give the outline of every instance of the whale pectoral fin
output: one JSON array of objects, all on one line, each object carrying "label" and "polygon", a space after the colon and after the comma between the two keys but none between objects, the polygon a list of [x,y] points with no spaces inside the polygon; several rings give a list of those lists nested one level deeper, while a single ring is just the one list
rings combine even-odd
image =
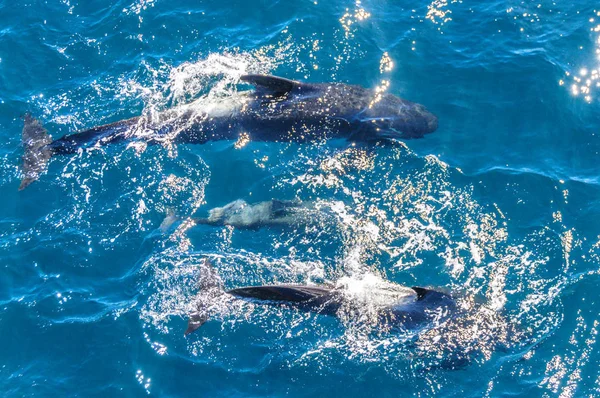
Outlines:
[{"label": "whale pectoral fin", "polygon": [[24,153],[22,159],[22,169],[23,177],[18,190],[24,189],[38,178],[46,170],[48,162],[52,155],[52,150],[47,146],[52,142],[52,138],[47,131],[37,119],[33,118],[29,113],[24,116],[24,127],[22,133],[22,144],[24,148]]},{"label": "whale pectoral fin", "polygon": [[208,316],[206,314],[194,313],[190,317],[189,316],[187,329],[185,330],[184,335],[186,336],[195,331],[199,328],[208,320]]},{"label": "whale pectoral fin", "polygon": [[300,83],[287,79],[273,76],[263,75],[244,75],[240,77],[241,81],[254,85],[257,91],[259,92],[277,97],[286,95],[296,87],[300,85]]}]

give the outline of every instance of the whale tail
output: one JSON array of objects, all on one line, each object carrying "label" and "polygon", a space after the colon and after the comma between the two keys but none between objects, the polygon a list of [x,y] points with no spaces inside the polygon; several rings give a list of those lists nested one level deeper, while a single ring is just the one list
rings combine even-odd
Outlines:
[{"label": "whale tail", "polygon": [[189,316],[187,328],[184,333],[185,337],[199,328],[210,318],[209,312],[214,300],[216,298],[224,293],[223,284],[221,279],[209,258],[204,258],[203,262],[200,266],[198,281],[199,294],[197,300],[197,310]]},{"label": "whale tail", "polygon": [[29,113],[24,116],[24,125],[22,135],[22,144],[24,148],[24,153],[22,159],[22,172],[23,176],[18,190],[23,190],[33,182],[38,179],[40,175],[46,170],[48,162],[52,155],[52,149],[47,145],[52,142],[52,138],[47,131],[37,119],[33,118]]},{"label": "whale tail", "polygon": [[192,218],[193,223],[197,225],[211,225],[213,226],[220,225],[219,223],[209,218]]},{"label": "whale tail", "polygon": [[182,219],[176,212],[173,208],[167,208],[166,214],[165,217],[161,223],[159,227],[160,232],[164,234],[165,233],[176,223],[182,220]]},{"label": "whale tail", "polygon": [[[172,208],[168,208],[165,217],[161,223],[159,227],[160,232],[164,234],[165,233],[170,230],[173,225],[187,219],[181,216]],[[216,221],[212,220],[209,218],[198,218],[194,217],[190,219],[193,225],[210,225],[214,226],[220,224]]]}]

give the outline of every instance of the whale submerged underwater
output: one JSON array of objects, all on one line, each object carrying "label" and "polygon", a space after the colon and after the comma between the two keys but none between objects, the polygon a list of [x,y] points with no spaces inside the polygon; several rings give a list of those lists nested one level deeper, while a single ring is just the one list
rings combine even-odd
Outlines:
[{"label": "whale submerged underwater", "polygon": [[[281,200],[275,199],[248,204],[245,200],[237,199],[221,207],[215,207],[209,210],[206,217],[190,217],[191,225],[224,226],[229,226],[239,229],[255,230],[265,227],[287,227],[305,225],[321,225],[335,222],[332,205],[322,201],[317,202],[294,200]],[[164,232],[177,222],[185,219],[169,211],[161,224],[160,229]]]},{"label": "whale submerged underwater", "polygon": [[202,144],[210,141],[243,139],[253,141],[286,142],[306,142],[337,138],[344,138],[357,141],[375,141],[389,139],[419,138],[436,130],[439,120],[422,105],[385,93],[355,85],[336,83],[305,83],[272,76],[260,75],[245,75],[240,78],[241,82],[253,85],[255,89],[240,92],[209,106],[202,106],[195,102],[162,112],[156,117],[140,116],[92,128],[53,140],[41,123],[30,115],[26,115],[22,136],[24,151],[22,162],[23,177],[19,189],[24,189],[38,178],[46,169],[49,161],[53,156],[72,154],[83,148],[106,145],[131,140],[141,140],[149,144],[165,142]]},{"label": "whale submerged underwater", "polygon": [[272,200],[249,204],[243,200],[239,199],[229,203],[222,207],[216,207],[209,210],[208,217],[204,218],[192,218],[193,222],[198,225],[224,226],[227,225],[242,229],[256,229],[266,226],[286,226],[303,222],[307,223],[311,221],[315,221],[320,212],[308,203],[303,203],[298,201]]}]

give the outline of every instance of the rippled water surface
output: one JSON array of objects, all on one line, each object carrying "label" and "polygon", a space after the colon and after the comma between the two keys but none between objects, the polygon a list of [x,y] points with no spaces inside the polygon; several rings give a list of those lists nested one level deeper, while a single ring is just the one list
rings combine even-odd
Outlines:
[{"label": "rippled water surface", "polygon": [[[600,7],[590,1],[288,1],[82,0],[0,1],[0,266],[0,388],[3,396],[51,395],[200,396],[593,396],[600,395],[600,357],[597,339],[600,326],[600,165]],[[241,74],[266,73],[313,82],[335,81],[377,88],[423,104],[439,117],[439,130],[425,138],[377,146],[351,145],[341,140],[303,144],[220,141],[203,145],[161,145],[119,144],[52,159],[47,174],[19,193],[22,117],[27,111],[40,119],[54,137],[141,114],[148,115],[198,99],[207,104],[220,104],[237,91]],[[199,266],[208,255],[227,288],[274,283],[341,283],[363,292],[382,279],[409,286],[436,286],[462,297],[464,316],[417,331],[382,332],[351,315],[338,319],[245,303],[220,303],[216,316],[193,335],[183,337],[188,315],[195,307]],[[251,203],[272,199],[312,201],[328,215],[313,223],[249,230],[201,225],[191,228],[187,217],[205,217],[209,209],[240,199]],[[167,227],[162,220],[175,213],[181,220]]]}]

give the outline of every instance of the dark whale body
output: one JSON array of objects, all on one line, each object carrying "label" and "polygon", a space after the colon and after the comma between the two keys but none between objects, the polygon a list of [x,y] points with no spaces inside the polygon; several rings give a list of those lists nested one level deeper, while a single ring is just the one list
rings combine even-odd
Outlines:
[{"label": "dark whale body", "polygon": [[414,329],[441,317],[447,317],[456,312],[457,308],[455,301],[450,295],[436,290],[419,287],[410,288],[388,282],[374,287],[370,287],[367,296],[351,295],[345,287],[295,285],[287,284],[244,287],[224,291],[220,278],[208,260],[205,260],[199,284],[200,291],[203,296],[198,300],[198,311],[190,316],[185,334],[192,333],[200,327],[210,318],[209,309],[216,298],[224,294],[240,299],[249,300],[266,305],[285,306],[308,312],[312,312],[329,316],[339,316],[342,310],[351,310],[356,313],[367,305],[374,306],[379,326],[389,329],[399,328]]},{"label": "dark whale body", "polygon": [[140,140],[152,144],[165,141],[200,144],[215,140],[248,140],[278,142],[304,142],[334,138],[343,138],[368,141],[395,138],[419,138],[437,129],[437,117],[426,110],[424,106],[400,98],[393,95],[358,86],[339,83],[303,83],[273,76],[257,75],[246,75],[241,77],[241,81],[253,85],[255,90],[242,92],[227,98],[208,104],[193,103],[163,112],[151,120],[146,115],[123,120],[65,136],[54,141],[40,123],[27,114],[21,140],[25,150],[23,157],[23,179],[19,189],[23,189],[38,178],[52,156],[71,154],[82,148],[121,142],[128,140]]}]

